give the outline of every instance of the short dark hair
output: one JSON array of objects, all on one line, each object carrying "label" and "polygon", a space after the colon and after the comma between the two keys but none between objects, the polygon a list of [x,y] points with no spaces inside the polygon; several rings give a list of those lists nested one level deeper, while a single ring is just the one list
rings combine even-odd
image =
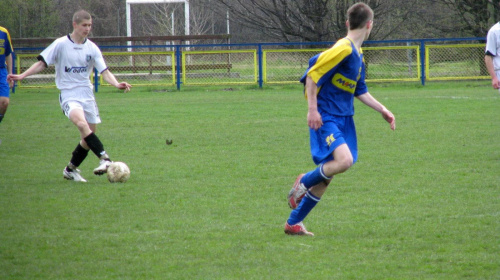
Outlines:
[{"label": "short dark hair", "polygon": [[75,12],[72,19],[75,23],[79,24],[84,20],[90,20],[92,19],[90,13],[84,10],[80,10],[76,12]]},{"label": "short dark hair", "polygon": [[347,14],[347,18],[349,22],[349,29],[352,30],[362,28],[365,26],[368,21],[373,20],[373,15],[374,15],[372,10],[367,4],[363,3],[356,3],[348,9]]}]

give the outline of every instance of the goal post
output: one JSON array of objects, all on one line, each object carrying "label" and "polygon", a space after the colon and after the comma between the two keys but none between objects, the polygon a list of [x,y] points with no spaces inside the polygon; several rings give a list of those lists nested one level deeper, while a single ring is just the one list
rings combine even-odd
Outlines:
[{"label": "goal post", "polygon": [[[130,37],[132,36],[131,12],[130,8],[132,4],[147,4],[166,3],[164,4],[173,3],[184,3],[185,9],[184,8],[185,16],[185,34],[183,35],[190,35],[189,12],[189,0],[126,0],[126,10],[127,32],[127,36]],[[128,42],[129,46],[132,42]]]}]

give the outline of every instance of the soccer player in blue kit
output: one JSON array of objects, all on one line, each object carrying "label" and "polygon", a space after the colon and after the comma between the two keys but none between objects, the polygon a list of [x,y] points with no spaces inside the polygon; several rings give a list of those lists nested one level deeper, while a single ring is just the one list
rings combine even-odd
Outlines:
[{"label": "soccer player in blue kit", "polygon": [[339,40],[334,46],[310,59],[308,68],[300,81],[304,84],[308,105],[307,123],[310,129],[310,140],[311,152],[313,160],[319,167],[307,173],[299,175],[288,196],[288,204],[292,210],[284,228],[285,234],[296,235],[315,235],[306,229],[302,222],[323,196],[334,175],[347,171],[356,161],[358,156],[356,131],[353,119],[354,111],[354,97],[358,98],[361,102],[379,112],[390,125],[391,129],[395,129],[395,117],[388,109],[374,98],[368,91],[365,81],[365,67],[361,45],[368,38],[373,26],[373,11],[369,6],[363,3],[356,3],[347,10],[347,36]]},{"label": "soccer player in blue kit", "polygon": [[13,66],[13,62],[11,53],[13,52],[13,49],[9,32],[6,28],[0,26],[0,124],[7,110],[9,104],[10,98],[10,88],[12,88],[15,82],[7,82],[7,74],[12,74]]}]

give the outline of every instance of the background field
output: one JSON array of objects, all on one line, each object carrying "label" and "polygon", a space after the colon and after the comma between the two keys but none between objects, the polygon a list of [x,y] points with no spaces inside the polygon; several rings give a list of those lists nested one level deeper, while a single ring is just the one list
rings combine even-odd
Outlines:
[{"label": "background field", "polygon": [[[371,85],[371,93],[393,111],[397,118],[397,130],[393,132],[377,113],[356,102],[356,117],[360,154],[359,162],[346,173],[336,177],[331,188],[304,223],[317,235],[313,238],[286,236],[282,227],[289,213],[285,197],[297,175],[314,167],[310,158],[305,117],[307,107],[299,86],[211,88],[183,88],[181,92],[159,88],[136,88],[126,96],[110,88],[102,88],[97,97],[103,121],[97,133],[113,159],[127,162],[133,172],[130,181],[124,184],[109,184],[105,177],[95,177],[91,171],[99,163],[92,153],[81,166],[82,174],[90,182],[81,184],[63,180],[62,171],[78,141],[76,130],[60,112],[56,90],[20,90],[12,96],[8,113],[0,128],[0,279],[397,279],[500,279],[500,96],[487,81],[447,83]],[[165,139],[173,139],[173,145],[165,145]]]}]

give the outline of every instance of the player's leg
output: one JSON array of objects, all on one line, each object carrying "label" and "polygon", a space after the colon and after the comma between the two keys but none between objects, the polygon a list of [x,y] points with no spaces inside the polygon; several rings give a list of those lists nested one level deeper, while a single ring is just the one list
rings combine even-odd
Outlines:
[{"label": "player's leg", "polygon": [[0,123],[1,123],[7,110],[10,101],[9,97],[1,96],[0,94]]},{"label": "player's leg", "polygon": [[0,68],[0,123],[1,123],[7,110],[10,100],[10,88],[6,78],[7,76],[7,70],[4,68]]},{"label": "player's leg", "polygon": [[291,211],[290,215],[285,224],[285,233],[292,235],[306,235],[313,236],[314,234],[306,229],[302,222],[309,213],[316,205],[320,201],[321,197],[314,195],[312,191],[316,190],[324,192],[328,186],[331,181],[331,179],[320,182],[309,189],[301,200],[299,204],[296,208]]},{"label": "player's leg", "polygon": [[[321,165],[316,169],[306,174],[301,178],[300,183],[307,191],[303,199],[291,213],[285,227],[285,232],[287,232],[287,226],[301,223],[320,200],[326,190],[334,175],[342,173],[349,169],[357,161],[357,142],[356,131],[352,117],[345,117],[347,118],[338,119],[336,123],[341,123],[343,128],[341,132],[335,123],[326,123],[323,126],[320,130],[325,130],[318,133],[311,131],[311,151],[315,160],[325,159],[325,163]],[[330,157],[325,157],[325,153],[321,151],[331,151]]]},{"label": "player's leg", "polygon": [[[295,235],[313,235],[312,233],[307,231],[303,226],[302,222],[321,199],[332,179],[334,175],[344,172],[352,166],[352,156],[346,143],[335,148],[334,155],[334,159],[321,165],[316,169],[308,173],[303,177],[302,184],[307,190],[307,191],[297,207],[298,208],[293,209],[285,225],[285,233]],[[295,227],[292,225],[301,225]]]},{"label": "player's leg", "polygon": [[320,184],[326,181],[330,182],[334,175],[340,174],[346,171],[351,167],[353,163],[353,159],[350,150],[346,143],[340,145],[334,150],[333,155],[334,159],[323,164],[322,164],[317,168],[304,175],[301,182],[307,190],[314,188],[313,194],[319,197],[321,197],[325,191],[328,184]]},{"label": "player's leg", "polygon": [[289,193],[287,198],[290,209],[295,209],[303,198],[309,189],[318,184],[326,180],[331,180],[333,176],[326,176],[324,173],[324,164],[322,164],[315,169],[305,174],[300,174],[297,178],[292,188]]},{"label": "player's leg", "polygon": [[89,150],[84,148],[80,143],[79,143],[73,152],[70,161],[63,171],[63,177],[66,179],[75,181],[80,182],[87,182],[80,174],[80,169],[79,171],[78,167],[84,160],[87,157]]},{"label": "player's leg", "polygon": [[[88,155],[89,149],[87,144],[80,140],[78,144],[72,153],[72,156],[68,164],[63,171],[63,175],[65,179],[81,182],[88,182],[80,175],[80,171],[78,168]],[[85,119],[83,109],[79,104],[75,103],[70,103],[65,106],[66,110],[63,109],[65,113],[71,121],[78,129],[82,138],[83,135],[91,133],[91,131]]]},{"label": "player's leg", "polygon": [[[338,146],[333,153],[333,160],[327,162],[321,165],[316,169],[308,173],[302,177],[301,184],[306,190],[305,194],[298,204],[296,208],[292,210],[288,219],[285,225],[285,233],[295,235],[314,235],[307,231],[303,226],[302,222],[321,199],[332,179],[334,175],[342,173],[351,167],[353,163],[353,159],[350,151],[348,145],[344,143]],[[300,225],[295,227],[294,225]]]},{"label": "player's leg", "polygon": [[[0,96],[0,123],[1,123],[3,119],[6,112],[7,108],[9,104],[9,99],[8,97]],[[0,145],[1,143],[1,138],[0,140]],[[0,94],[1,96],[1,92]]]},{"label": "player's leg", "polygon": [[351,151],[346,143],[340,145],[334,150],[333,154],[334,156],[334,160],[327,162],[322,165],[322,175],[328,178],[346,171],[352,166],[354,162],[353,157]]},{"label": "player's leg", "polygon": [[[346,171],[353,163],[353,158],[350,151],[343,133],[337,124],[343,124],[346,118],[342,118],[336,121],[325,122],[319,130],[310,130],[310,138],[311,152],[313,159],[319,166],[315,169],[305,174],[300,174],[288,195],[288,203],[291,209],[295,209],[298,205],[305,194],[307,190],[325,180],[330,180],[335,175]],[[321,191],[317,190],[318,194]],[[323,194],[321,193],[319,197]]]},{"label": "player's leg", "polygon": [[[348,147],[347,144],[342,144],[334,150],[334,159],[321,165],[316,169],[306,174],[303,178],[302,183],[307,190],[308,190],[303,198],[300,202],[297,208],[292,211],[287,222],[289,225],[293,225],[303,221],[310,212],[316,205],[318,203],[325,192],[334,175],[344,172],[352,165],[352,156]],[[327,177],[324,176],[326,172]]]},{"label": "player's leg", "polygon": [[[0,70],[0,119],[0,123],[1,123],[7,110],[10,100],[10,89],[9,85],[6,80],[6,78],[7,72],[5,68],[1,69]],[[1,144],[1,139],[0,142]]]},{"label": "player's leg", "polygon": [[100,160],[99,166],[94,169],[94,174],[99,175],[106,173],[111,161],[107,153],[106,152],[102,143],[95,133],[97,128],[97,124],[101,122],[97,106],[94,100],[79,104],[82,109],[78,108],[76,110],[72,110],[69,115],[70,120],[77,126],[81,136],[81,146],[86,149],[91,150]]},{"label": "player's leg", "polygon": [[78,173],[80,172],[77,168],[85,159],[87,157],[89,150],[92,150],[99,158],[102,153],[104,158],[109,158],[105,152],[102,144],[94,133],[96,129],[96,124],[88,124],[83,107],[81,103],[74,101],[65,102],[61,101],[61,107],[68,118],[79,130],[81,140],[74,150],[70,161],[63,172],[64,178],[71,180],[85,182],[87,181]]},{"label": "player's leg", "polygon": [[[82,139],[84,139],[93,132],[90,127],[85,117],[85,114],[82,106],[81,105],[70,102],[69,105],[71,108],[68,116],[70,121],[76,126],[79,131],[81,140]],[[82,143],[83,147],[87,147],[86,143]]]},{"label": "player's leg", "polygon": [[99,175],[105,174],[112,161],[104,149],[104,146],[95,133],[96,132],[97,124],[89,124],[92,131],[92,133],[83,139],[83,142],[87,144],[90,149],[99,157],[100,161],[99,166],[94,169],[94,174]]},{"label": "player's leg", "polygon": [[332,153],[333,159],[326,162],[318,167],[319,171],[311,172],[307,174],[302,178],[301,182],[303,182],[305,188],[309,189],[312,193],[314,195],[321,198],[325,191],[328,184],[324,185],[323,184],[315,185],[325,180],[327,181],[335,175],[345,172],[356,162],[358,153],[356,131],[353,119],[352,117],[347,117],[342,119],[343,125],[343,132],[337,133],[335,125],[332,130],[332,131],[335,136],[334,141],[330,146],[335,148]]}]

